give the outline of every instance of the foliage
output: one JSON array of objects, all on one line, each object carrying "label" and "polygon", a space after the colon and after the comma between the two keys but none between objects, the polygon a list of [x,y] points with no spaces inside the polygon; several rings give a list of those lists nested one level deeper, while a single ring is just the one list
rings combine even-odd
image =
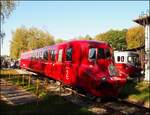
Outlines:
[{"label": "foliage", "polygon": [[[2,21],[3,23],[7,17],[8,18],[14,9],[16,5],[16,1],[12,0],[0,0],[0,13],[1,19],[0,17],[1,21],[0,19],[2,25]],[[5,32],[2,32],[2,29],[0,32],[0,43],[3,43],[3,39],[5,35]]]},{"label": "foliage", "polygon": [[10,16],[10,15],[14,9],[16,5],[15,1],[13,0],[0,0],[0,12],[2,21],[3,21]]},{"label": "foliage", "polygon": [[22,51],[31,50],[36,48],[40,48],[46,46],[54,44],[54,37],[47,32],[41,30],[36,28],[30,28],[28,29],[24,27],[20,27],[22,28],[17,28],[15,32],[12,33],[12,40],[10,46],[10,56],[13,58],[19,58]]},{"label": "foliage", "polygon": [[113,48],[117,50],[126,49],[126,41],[125,40],[127,29],[124,29],[120,31],[118,30],[112,30],[112,29],[108,31],[107,32],[96,35],[95,39],[97,40],[104,41],[108,42]]},{"label": "foliage", "polygon": [[86,37],[81,36],[80,35],[78,39],[81,40],[92,40],[93,38],[89,35],[84,36]]},{"label": "foliage", "polygon": [[55,43],[61,43],[66,41],[60,38],[59,38],[55,40]]},{"label": "foliage", "polygon": [[141,26],[135,26],[137,27],[133,27],[129,29],[128,30],[126,35],[127,47],[129,49],[140,47],[144,45],[144,28]]},{"label": "foliage", "polygon": [[148,102],[150,101],[149,96],[150,95],[149,90],[149,83],[144,81],[138,82],[140,83],[136,83],[130,82],[128,81],[124,88],[121,90],[120,97],[123,98],[133,99],[137,101],[137,102],[141,101]]}]

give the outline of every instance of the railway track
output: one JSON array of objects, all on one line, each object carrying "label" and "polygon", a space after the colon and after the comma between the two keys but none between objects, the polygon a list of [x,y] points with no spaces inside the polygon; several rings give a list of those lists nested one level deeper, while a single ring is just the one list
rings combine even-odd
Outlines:
[{"label": "railway track", "polygon": [[[83,94],[82,94],[77,91],[65,86],[61,83],[60,82],[56,82],[52,80],[46,78],[44,79],[40,77],[38,77],[40,84],[38,85],[42,86],[42,87],[46,85],[45,89],[46,89],[48,93],[53,93],[64,97],[64,99],[80,106],[88,108],[89,111],[91,111],[96,114],[101,115],[109,115],[107,114],[116,115],[149,115],[150,113],[150,109],[141,106],[135,105],[137,104],[130,103],[126,101],[119,99],[112,100],[107,98],[108,99],[104,99],[100,102],[97,102],[92,100],[88,98]],[[32,83],[36,83],[36,76],[32,77],[31,78]],[[28,71],[24,71],[27,72],[28,74]]]},{"label": "railway track", "polygon": [[[77,93],[75,98],[72,96],[70,96],[70,99],[66,99],[74,103],[79,105],[80,106],[86,106],[91,111],[97,114],[104,114],[121,115],[149,115],[150,113],[150,109],[144,107],[128,102],[121,99],[116,99],[106,98],[104,99],[100,102],[98,102],[91,100],[85,96],[82,96],[82,95]],[[67,98],[69,97],[64,97]]]}]

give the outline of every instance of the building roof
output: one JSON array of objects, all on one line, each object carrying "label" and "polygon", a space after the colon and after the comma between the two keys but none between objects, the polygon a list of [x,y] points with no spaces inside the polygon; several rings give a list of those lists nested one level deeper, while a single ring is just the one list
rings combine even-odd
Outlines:
[{"label": "building roof", "polygon": [[133,51],[144,50],[145,46],[144,44],[143,46],[142,46],[135,48],[123,50],[124,51]]},{"label": "building roof", "polygon": [[150,24],[150,15],[147,15],[149,16],[145,16],[134,20],[133,21],[141,25],[145,26],[146,24]]}]

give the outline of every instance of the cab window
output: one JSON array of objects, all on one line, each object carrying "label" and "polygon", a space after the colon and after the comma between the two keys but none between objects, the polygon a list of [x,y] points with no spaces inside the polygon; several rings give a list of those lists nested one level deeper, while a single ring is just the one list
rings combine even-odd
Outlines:
[{"label": "cab window", "polygon": [[105,52],[106,58],[110,58],[111,56],[110,50],[108,49],[106,49]]},{"label": "cab window", "polygon": [[90,48],[89,50],[89,54],[88,58],[91,60],[95,60],[96,58],[96,48]]},{"label": "cab window", "polygon": [[106,58],[105,57],[104,49],[100,48],[98,50],[98,58],[102,59]]},{"label": "cab window", "polygon": [[70,48],[66,50],[66,61],[72,61],[72,48]]}]

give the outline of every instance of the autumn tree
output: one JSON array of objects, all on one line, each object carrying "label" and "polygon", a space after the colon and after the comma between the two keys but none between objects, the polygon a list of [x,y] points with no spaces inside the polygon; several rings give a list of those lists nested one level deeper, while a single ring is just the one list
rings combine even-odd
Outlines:
[{"label": "autumn tree", "polygon": [[95,39],[94,37],[95,40],[104,41],[108,42],[114,49],[119,50],[126,49],[126,40],[125,40],[127,29],[124,29],[120,31],[121,30],[112,30],[112,29],[108,31],[107,32],[96,35]]},{"label": "autumn tree", "polygon": [[143,46],[145,41],[144,40],[144,27],[140,26],[135,26],[137,27],[133,27],[129,29],[128,30],[126,34],[126,36],[127,48],[130,49],[139,47]]},{"label": "autumn tree", "polygon": [[18,58],[20,56],[20,52],[24,50],[24,51],[28,49],[27,47],[28,41],[27,42],[28,38],[28,30],[24,27],[22,27],[15,30],[17,31],[13,32],[12,33],[12,40],[10,46],[10,56],[13,58]]},{"label": "autumn tree", "polygon": [[32,49],[31,50],[36,48],[40,48],[46,46],[51,45],[55,43],[54,41],[54,37],[47,32],[44,31],[36,28],[30,28],[28,31],[28,47],[27,45],[28,49]]},{"label": "autumn tree", "polygon": [[12,33],[12,40],[10,46],[10,56],[13,58],[18,58],[20,57],[20,53],[23,51],[32,50],[34,49],[43,47],[54,44],[54,37],[47,32],[33,27],[28,29],[24,27],[22,27],[17,29],[16,30],[16,31]]}]

